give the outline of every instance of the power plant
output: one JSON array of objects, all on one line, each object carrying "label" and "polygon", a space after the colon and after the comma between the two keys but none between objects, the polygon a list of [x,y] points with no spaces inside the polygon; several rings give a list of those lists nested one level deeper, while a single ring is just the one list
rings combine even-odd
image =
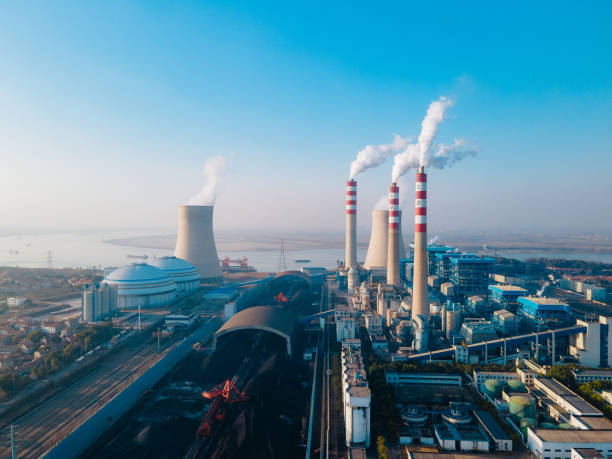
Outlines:
[{"label": "power plant", "polygon": [[196,267],[205,283],[220,283],[223,279],[214,237],[213,226],[213,206],[185,205],[179,207],[178,231],[175,252],[175,256],[188,261]]},{"label": "power plant", "polygon": [[412,309],[413,317],[417,315],[422,315],[429,316],[428,287],[428,262],[427,239],[427,177],[424,171],[424,167],[420,166],[416,176],[415,215],[414,256],[413,290],[412,303]]},{"label": "power plant", "polygon": [[[387,268],[388,244],[389,210],[373,210],[371,214],[371,231],[370,240],[364,264],[364,269],[383,268]],[[399,259],[403,259],[408,258],[403,240],[401,222],[402,211],[399,211]]]},{"label": "power plant", "polygon": [[389,215],[388,244],[387,267],[387,284],[400,287],[399,264],[399,244],[400,234],[399,223],[400,219],[399,202],[399,188],[395,182],[389,187]]}]

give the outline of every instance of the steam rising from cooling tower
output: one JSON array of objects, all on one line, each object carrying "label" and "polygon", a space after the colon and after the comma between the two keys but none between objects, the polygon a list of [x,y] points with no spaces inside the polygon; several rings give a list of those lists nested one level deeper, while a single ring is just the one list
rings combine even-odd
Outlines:
[{"label": "steam rising from cooling tower", "polygon": [[191,206],[179,206],[178,232],[175,252],[175,256],[186,260],[193,264],[198,270],[205,283],[217,283],[222,281],[222,275],[214,237],[213,226],[213,206]]},{"label": "steam rising from cooling tower", "polygon": [[377,167],[383,163],[390,156],[398,153],[406,148],[412,140],[411,138],[403,138],[395,133],[393,143],[380,145],[367,145],[365,148],[358,152],[357,157],[351,164],[350,169],[350,178],[354,179],[356,175],[366,170]]},{"label": "steam rising from cooling tower", "polygon": [[191,198],[188,203],[189,205],[204,206],[210,206],[215,205],[217,189],[225,174],[226,170],[226,161],[224,156],[220,155],[209,158],[205,163],[202,171],[202,175],[204,178],[204,185],[200,192]]}]

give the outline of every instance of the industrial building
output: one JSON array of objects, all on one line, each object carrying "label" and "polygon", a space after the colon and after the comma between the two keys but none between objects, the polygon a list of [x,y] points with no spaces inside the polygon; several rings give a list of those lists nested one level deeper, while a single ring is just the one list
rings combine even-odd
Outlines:
[{"label": "industrial building", "polygon": [[512,285],[488,285],[489,295],[489,302],[490,306],[493,310],[500,309],[504,309],[512,312],[516,312],[518,305],[518,298],[522,296],[526,296],[528,292],[527,290],[521,287]]},{"label": "industrial building", "polygon": [[174,256],[190,262],[194,265],[205,283],[220,283],[223,279],[214,237],[213,224],[213,206],[179,206],[178,231]]},{"label": "industrial building", "polygon": [[559,299],[533,296],[527,297],[518,297],[519,307],[518,312],[521,322],[531,329],[538,330],[550,329],[566,327],[570,324],[570,306]]},{"label": "industrial building", "polygon": [[583,293],[586,299],[593,301],[605,302],[607,297],[607,293],[605,288],[598,286],[568,279],[559,279],[559,287],[563,289],[568,290],[579,293]]},{"label": "industrial building", "polygon": [[119,308],[143,308],[167,306],[176,300],[176,284],[172,278],[166,273],[158,268],[145,263],[133,263],[133,264],[112,270],[104,279],[103,283],[117,288],[117,304]]},{"label": "industrial building", "polygon": [[519,325],[517,316],[511,312],[504,309],[500,310],[494,311],[493,316],[492,323],[495,329],[503,336],[509,336],[516,335],[518,332]]},{"label": "industrial building", "polygon": [[460,332],[467,344],[472,344],[485,341],[489,341],[497,339],[497,335],[491,322],[483,319],[466,319],[463,323]]},{"label": "industrial building", "polygon": [[177,295],[181,295],[186,294],[198,289],[200,286],[201,277],[194,265],[183,259],[172,256],[165,256],[167,257],[154,258],[149,263],[150,265],[158,268],[167,274],[175,282]]},{"label": "industrial building", "polygon": [[570,339],[570,345],[569,349],[570,353],[573,357],[577,358],[581,365],[592,367],[609,367],[612,362],[612,331],[612,318],[603,316],[599,316],[598,321],[591,321],[577,320],[577,325],[581,325],[585,327],[586,331],[575,336]]},{"label": "industrial building", "polygon": [[489,275],[491,272],[494,260],[490,258],[476,256],[468,254],[464,254],[460,257],[450,259],[450,280],[455,286],[455,294],[467,297],[471,295],[487,295],[489,282]]},{"label": "industrial building", "polygon": [[604,382],[612,382],[612,370],[583,369],[578,369],[576,370],[571,370],[574,376],[577,384],[581,384],[588,383],[598,380]]},{"label": "industrial building", "polygon": [[593,449],[601,453],[604,457],[608,457],[612,456],[612,430],[570,430],[529,428],[527,430],[527,446],[536,456],[545,459],[551,459],[555,458],[568,459],[572,459],[572,450],[586,448]]},{"label": "industrial building", "polygon": [[457,374],[429,373],[411,373],[405,372],[385,371],[385,376],[387,384],[404,386],[405,385],[424,385],[447,386],[456,386],[461,387],[462,383],[462,379],[461,375]]},{"label": "industrial building", "polygon": [[454,258],[458,258],[462,256],[462,254],[458,252],[453,248],[443,246],[443,252],[434,249],[441,246],[438,246],[433,247],[429,245],[428,250],[430,261],[430,274],[436,274],[444,281],[449,281],[451,274],[451,266],[450,261]]},{"label": "industrial building", "polygon": [[106,284],[92,283],[94,284],[84,284],[82,288],[81,303],[81,320],[88,322],[95,322],[107,316],[117,310],[118,306],[118,289],[114,286]]},{"label": "industrial building", "polygon": [[479,295],[472,295],[467,298],[466,303],[466,307],[468,312],[476,316],[481,317],[486,316],[488,307],[486,299]]},{"label": "industrial building", "polygon": [[343,408],[345,424],[345,437],[346,445],[350,447],[361,445],[365,446],[366,448],[370,446],[370,415],[371,393],[368,386],[366,373],[362,357],[361,351],[351,346],[343,346],[341,363],[342,367],[342,382]]}]

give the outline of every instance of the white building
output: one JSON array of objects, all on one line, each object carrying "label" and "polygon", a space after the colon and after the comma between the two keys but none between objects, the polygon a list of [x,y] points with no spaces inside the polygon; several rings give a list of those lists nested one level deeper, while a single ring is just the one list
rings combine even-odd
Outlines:
[{"label": "white building", "polygon": [[550,378],[536,378],[534,381],[534,388],[542,392],[553,402],[571,415],[580,416],[603,416],[603,413],[582,398],[554,379]]},{"label": "white building", "polygon": [[183,259],[172,256],[165,256],[167,257],[154,258],[149,263],[150,265],[158,268],[167,274],[176,283],[176,291],[178,295],[185,294],[198,289],[200,285],[201,277],[194,265]]},{"label": "white building", "polygon": [[9,308],[15,308],[20,307],[24,305],[26,301],[26,298],[14,297],[8,297],[6,301]]},{"label": "white building", "polygon": [[133,264],[112,270],[104,279],[102,283],[117,287],[118,297],[118,308],[158,307],[166,306],[175,301],[176,297],[176,284],[172,278],[166,273],[158,268],[144,263],[133,263]]},{"label": "white building", "polygon": [[583,384],[588,382],[592,382],[596,380],[607,382],[612,382],[612,370],[583,369],[573,370],[572,372],[578,384]]},{"label": "white building", "polygon": [[339,319],[336,323],[336,333],[338,342],[342,342],[347,339],[354,339],[356,334],[355,319],[351,317],[345,317]]},{"label": "white building", "polygon": [[370,312],[365,314],[365,325],[368,332],[370,336],[381,335],[383,334],[383,326],[381,317]]},{"label": "white building", "polygon": [[473,376],[474,382],[478,388],[487,380],[492,379],[504,382],[517,379],[517,374],[514,372],[497,372],[479,371],[473,370]]},{"label": "white building", "polygon": [[345,441],[347,446],[352,447],[362,445],[367,448],[370,444],[370,415],[371,393],[367,382],[367,378],[360,349],[343,344],[342,355],[342,380],[343,408],[345,423]]},{"label": "white building", "polygon": [[566,459],[572,459],[572,449],[589,448],[595,449],[605,457],[612,457],[612,431],[584,430],[539,429],[534,429],[527,427],[527,445],[533,454],[542,459],[553,459],[557,458]]},{"label": "white building", "polygon": [[572,356],[578,359],[581,365],[592,367],[609,367],[612,363],[612,323],[612,318],[603,316],[599,316],[599,321],[589,321],[577,320],[577,325],[586,327],[587,331],[579,334],[571,338],[569,351]]}]

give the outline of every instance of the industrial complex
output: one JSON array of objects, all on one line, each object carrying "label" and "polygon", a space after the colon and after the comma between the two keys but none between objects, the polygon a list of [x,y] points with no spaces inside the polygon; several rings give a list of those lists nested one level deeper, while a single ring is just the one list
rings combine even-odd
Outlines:
[{"label": "industrial complex", "polygon": [[[23,351],[33,356],[21,371],[30,375],[25,388],[0,402],[0,455],[19,457],[292,457],[420,457],[529,454],[541,458],[612,457],[612,357],[609,297],[605,287],[574,280],[567,273],[546,267],[537,272],[520,271],[511,260],[490,258],[461,251],[453,246],[428,243],[428,177],[422,165],[415,175],[414,232],[403,234],[399,183],[393,182],[388,189],[387,210],[373,210],[366,259],[358,260],[357,222],[358,214],[357,183],[352,177],[345,185],[346,222],[345,257],[334,266],[306,266],[301,269],[260,274],[243,259],[219,258],[213,233],[213,206],[180,206],[175,255],[145,259],[123,266],[105,268],[101,275],[81,284],[80,308],[71,311],[70,323],[16,319],[6,335],[24,334]],[[23,308],[26,302],[11,298],[11,309]],[[3,357],[2,370],[16,364]]]}]

